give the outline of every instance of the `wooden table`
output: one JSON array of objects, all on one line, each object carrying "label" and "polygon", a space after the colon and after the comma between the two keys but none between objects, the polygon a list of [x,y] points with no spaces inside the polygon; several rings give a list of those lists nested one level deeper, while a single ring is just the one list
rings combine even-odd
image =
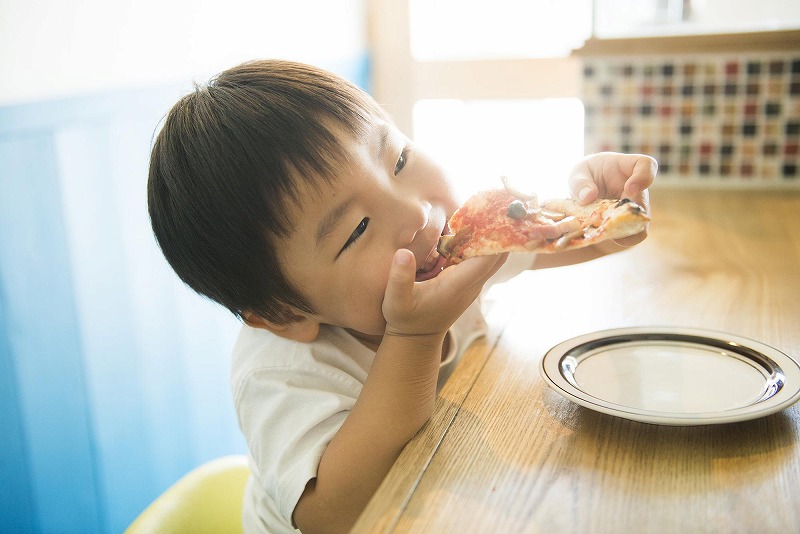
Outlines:
[{"label": "wooden table", "polygon": [[762,419],[713,426],[671,427],[634,422],[588,410],[564,399],[546,387],[537,367],[547,350],[562,340],[601,329],[645,325],[685,326],[727,331],[767,343],[796,358],[800,357],[800,192],[746,192],[666,190],[652,192],[653,221],[648,240],[631,250],[581,265],[524,274],[490,292],[495,302],[489,315],[490,335],[470,349],[443,389],[432,419],[406,448],[361,517],[353,532],[471,533],[566,532],[680,532],[800,532],[800,403]]}]

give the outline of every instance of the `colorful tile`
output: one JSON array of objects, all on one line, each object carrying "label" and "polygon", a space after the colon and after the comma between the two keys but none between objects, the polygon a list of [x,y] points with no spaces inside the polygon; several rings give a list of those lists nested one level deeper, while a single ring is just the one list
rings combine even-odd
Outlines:
[{"label": "colorful tile", "polygon": [[650,153],[658,159],[660,180],[680,180],[680,184],[695,181],[704,183],[778,185],[800,186],[800,52],[746,53],[742,56],[680,55],[663,57],[587,58],[583,66],[583,96],[586,112],[586,151],[612,150]]}]

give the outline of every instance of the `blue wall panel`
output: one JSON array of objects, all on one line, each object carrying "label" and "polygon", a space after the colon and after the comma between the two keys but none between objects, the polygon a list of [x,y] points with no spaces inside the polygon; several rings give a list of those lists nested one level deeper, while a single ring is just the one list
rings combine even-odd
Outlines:
[{"label": "blue wall panel", "polygon": [[5,309],[6,299],[0,293],[0,408],[0,426],[3,430],[3,435],[0,439],[0,502],[0,532],[10,532],[27,533],[36,531],[37,517],[33,500],[23,426],[24,422],[20,414],[19,398],[17,387],[16,374],[6,327],[8,319]]},{"label": "blue wall panel", "polygon": [[[30,477],[27,490],[33,498],[39,526],[42,532],[100,532],[102,523],[101,512],[103,499],[98,490],[92,450],[91,422],[88,417],[81,344],[78,334],[69,260],[62,218],[60,191],[51,138],[47,135],[32,135],[0,141],[0,269],[4,314],[4,337],[12,355],[17,398],[11,405],[16,406],[22,419],[20,434],[26,448],[27,471]],[[3,456],[17,452],[3,450]],[[19,488],[24,500],[25,486]],[[15,505],[3,502],[4,508]]]},{"label": "blue wall panel", "polygon": [[[227,311],[188,290],[171,271],[152,238],[146,207],[146,183],[150,144],[161,118],[186,89],[177,87],[152,87],[0,108],[0,429],[0,532],[120,533],[151,501],[190,469],[217,456],[246,452],[237,425],[229,389],[229,356],[240,325]],[[328,67],[367,88],[368,60],[361,56]]]}]

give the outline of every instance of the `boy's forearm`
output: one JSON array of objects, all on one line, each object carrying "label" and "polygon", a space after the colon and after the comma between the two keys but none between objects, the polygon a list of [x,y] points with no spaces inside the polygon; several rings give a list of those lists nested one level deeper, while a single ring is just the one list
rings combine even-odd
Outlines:
[{"label": "boy's forearm", "polygon": [[317,479],[307,489],[297,506],[295,516],[298,526],[305,532],[315,532],[315,524],[327,532],[349,529],[374,493],[404,447],[431,416],[436,398],[436,388],[444,333],[421,336],[385,336],[360,395],[349,415],[326,449],[320,463]]},{"label": "boy's forearm", "polygon": [[364,418],[363,422],[374,426],[373,431],[383,439],[402,442],[401,449],[431,416],[436,398],[436,388],[442,356],[442,349],[445,333],[433,334],[401,336],[386,334],[378,350],[367,380],[351,414],[354,420]]}]

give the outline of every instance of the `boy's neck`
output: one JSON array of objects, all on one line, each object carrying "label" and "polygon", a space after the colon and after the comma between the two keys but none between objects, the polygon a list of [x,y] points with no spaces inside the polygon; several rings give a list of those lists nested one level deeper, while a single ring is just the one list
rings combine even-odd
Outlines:
[{"label": "boy's neck", "polygon": [[349,329],[345,330],[363,345],[371,350],[377,351],[382,341],[383,337],[382,335],[372,335],[366,334]]}]

